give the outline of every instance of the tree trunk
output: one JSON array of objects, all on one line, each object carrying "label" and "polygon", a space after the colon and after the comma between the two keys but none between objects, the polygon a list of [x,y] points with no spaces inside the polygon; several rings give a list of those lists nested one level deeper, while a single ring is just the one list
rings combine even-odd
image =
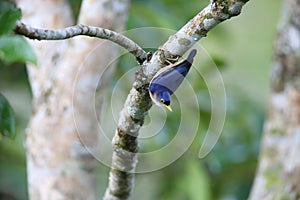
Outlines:
[{"label": "tree trunk", "polygon": [[[105,86],[113,71],[114,66],[110,64],[110,69],[105,75],[105,79],[101,80],[101,88],[98,84],[100,75],[105,69],[110,61],[118,55],[119,47],[108,43],[98,46],[101,40],[89,38],[77,38],[63,41],[30,41],[38,57],[38,66],[28,66],[29,78],[33,95],[33,113],[26,134],[27,166],[28,176],[29,198],[33,200],[38,199],[96,199],[95,184],[96,177],[94,170],[97,165],[96,159],[86,150],[86,145],[92,148],[97,146],[97,119],[94,113],[100,112],[100,105],[105,99],[102,94],[100,101],[94,107],[94,96],[96,90],[106,91]],[[23,13],[22,20],[28,24],[36,27],[53,29],[62,28],[73,24],[71,13],[67,0],[48,1],[32,0],[16,0]],[[90,0],[92,1],[83,1],[80,13],[79,23],[103,27],[119,31],[123,30],[127,17],[129,1]]]},{"label": "tree trunk", "polygon": [[300,0],[284,0],[282,12],[282,17],[275,43],[275,52],[271,77],[271,91],[269,105],[268,118],[265,123],[264,132],[258,169],[250,198],[254,200],[261,199],[289,199],[293,200],[300,199],[300,158],[299,154],[300,150],[300,62]]}]

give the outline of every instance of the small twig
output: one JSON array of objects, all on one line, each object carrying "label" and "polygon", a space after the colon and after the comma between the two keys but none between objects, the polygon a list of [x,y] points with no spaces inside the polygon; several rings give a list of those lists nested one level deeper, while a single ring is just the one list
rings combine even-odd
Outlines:
[{"label": "small twig", "polygon": [[22,22],[18,21],[15,29],[15,33],[25,36],[31,39],[44,40],[62,40],[70,38],[81,35],[100,38],[109,40],[123,47],[131,53],[135,58],[136,56],[137,61],[141,64],[146,60],[147,55],[145,51],[137,44],[130,39],[125,36],[121,34],[108,29],[103,28],[99,27],[94,27],[80,24],[75,26],[68,27],[64,29],[51,30],[35,28],[27,25]]}]

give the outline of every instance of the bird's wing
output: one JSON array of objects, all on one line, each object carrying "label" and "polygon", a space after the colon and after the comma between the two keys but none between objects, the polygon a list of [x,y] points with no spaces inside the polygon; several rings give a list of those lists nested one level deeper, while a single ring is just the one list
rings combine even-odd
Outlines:
[{"label": "bird's wing", "polygon": [[152,80],[150,84],[150,90],[151,88],[151,84],[153,89],[155,83],[156,90],[157,89],[159,89],[159,85],[160,86],[169,90],[171,94],[175,92],[182,82],[190,69],[191,63],[187,62],[188,61],[183,61],[178,64],[158,72],[157,74]]},{"label": "bird's wing", "polygon": [[197,51],[194,48],[190,53],[187,59],[181,61],[181,62],[170,65],[159,70],[152,80],[151,80],[149,88],[150,92],[153,93],[162,90],[169,90],[170,94],[174,93],[176,90],[180,85],[184,79],[188,72],[192,64],[194,56],[195,56]]}]

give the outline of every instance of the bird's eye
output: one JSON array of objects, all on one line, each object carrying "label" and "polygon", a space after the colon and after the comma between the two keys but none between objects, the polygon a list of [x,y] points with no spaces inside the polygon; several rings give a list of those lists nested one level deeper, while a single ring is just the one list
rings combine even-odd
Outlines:
[{"label": "bird's eye", "polygon": [[164,99],[162,97],[160,100],[161,103],[164,103]]}]

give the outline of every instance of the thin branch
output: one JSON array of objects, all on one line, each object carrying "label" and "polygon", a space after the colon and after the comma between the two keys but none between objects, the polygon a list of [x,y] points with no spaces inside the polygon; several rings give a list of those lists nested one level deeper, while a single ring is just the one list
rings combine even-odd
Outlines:
[{"label": "thin branch", "polygon": [[22,22],[18,21],[15,29],[15,33],[25,36],[31,39],[44,40],[62,40],[70,38],[81,35],[100,38],[109,40],[123,47],[131,53],[137,60],[141,65],[145,60],[147,56],[146,52],[137,44],[130,39],[125,36],[121,34],[105,28],[89,26],[80,24],[75,26],[68,27],[64,29],[51,30],[35,28],[27,25]]},{"label": "thin branch", "polygon": [[210,30],[218,24],[234,16],[239,15],[243,6],[248,0],[213,0],[210,4],[199,13],[166,42],[158,51],[154,53],[150,61],[137,69],[136,78],[132,88],[128,96],[122,111],[121,111],[117,129],[112,143],[114,149],[112,161],[112,170],[110,171],[109,184],[104,197],[105,200],[115,200],[128,199],[132,189],[134,181],[134,172],[136,167],[138,146],[137,138],[140,130],[144,122],[144,118],[152,105],[148,90],[149,83],[158,70],[166,65],[166,60],[171,60],[176,57],[181,56],[187,51],[199,40],[207,34],[209,30]]}]

